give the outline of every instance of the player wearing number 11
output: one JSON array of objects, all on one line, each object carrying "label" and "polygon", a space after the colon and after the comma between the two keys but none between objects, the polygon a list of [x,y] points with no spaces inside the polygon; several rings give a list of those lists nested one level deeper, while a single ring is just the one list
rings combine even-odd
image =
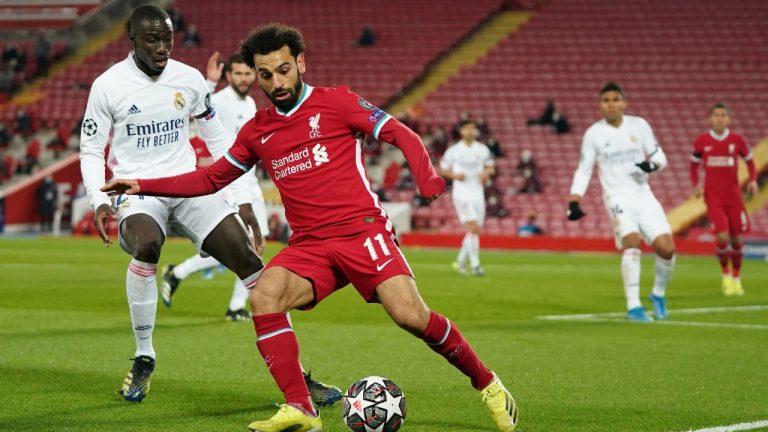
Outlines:
[{"label": "player wearing number 11", "polygon": [[380,303],[396,324],[420,338],[469,378],[490,411],[498,430],[511,432],[517,423],[517,408],[514,401],[495,374],[482,363],[454,323],[428,308],[418,292],[412,272],[397,243],[392,224],[371,187],[364,168],[360,134],[369,134],[382,141],[391,143],[402,151],[417,181],[421,195],[428,199],[436,199],[445,189],[444,180],[438,176],[419,137],[400,122],[344,87],[335,88],[313,87],[303,82],[302,75],[306,69],[303,38],[298,30],[278,24],[271,24],[258,29],[244,41],[241,49],[244,60],[257,71],[259,84],[274,106],[261,111],[243,127],[229,152],[213,165],[185,175],[147,180],[115,179],[102,189],[114,193],[174,196],[195,196],[212,193],[233,181],[260,161],[280,192],[288,221],[294,232],[287,246],[270,261],[250,296],[258,348],[270,372],[285,396],[286,402],[272,419],[250,423],[251,431],[267,432],[289,430],[298,432],[321,430],[321,422],[311,403],[299,362],[299,346],[285,313],[293,309],[310,309],[335,291],[351,283],[366,301]]}]

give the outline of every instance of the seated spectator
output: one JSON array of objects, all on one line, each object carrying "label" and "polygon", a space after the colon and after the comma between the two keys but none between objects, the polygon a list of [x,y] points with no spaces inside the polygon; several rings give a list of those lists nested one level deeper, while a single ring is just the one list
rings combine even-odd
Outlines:
[{"label": "seated spectator", "polygon": [[185,28],[184,23],[184,19],[180,12],[179,8],[175,4],[171,4],[166,10],[166,12],[169,16],[171,20],[172,26],[174,32],[179,32],[184,31]]},{"label": "seated spectator", "polygon": [[491,138],[491,132],[489,127],[484,117],[480,115],[476,117],[475,122],[478,133],[477,140],[483,142],[484,142]]},{"label": "seated spectator", "polygon": [[553,129],[556,134],[564,134],[570,132],[571,127],[567,119],[563,114],[557,111],[553,115]]},{"label": "seated spectator", "polygon": [[0,93],[3,93],[9,95],[13,92],[14,88],[14,72],[10,64],[2,64],[0,67]]},{"label": "seated spectator", "polygon": [[16,44],[11,42],[5,48],[2,55],[2,62],[6,65],[11,67],[12,71],[17,72],[23,71],[26,64],[26,55],[23,50],[17,47]]},{"label": "seated spectator", "polygon": [[371,184],[371,188],[374,193],[378,196],[380,202],[388,202],[390,201],[386,193],[381,184],[377,183],[379,182],[372,181]]},{"label": "seated spectator", "polygon": [[23,159],[19,163],[17,169],[17,173],[24,174],[31,174],[35,168],[39,166],[39,160],[41,149],[41,145],[39,139],[32,139],[27,146],[25,155]]},{"label": "seated spectator", "polygon": [[40,29],[34,45],[34,51],[37,67],[35,74],[36,77],[48,75],[48,70],[51,52],[51,43],[48,37],[48,32],[44,29]]},{"label": "seated spectator", "polygon": [[500,145],[497,140],[493,138],[489,138],[486,142],[486,145],[489,149],[493,157],[496,158],[504,157],[505,155]]},{"label": "seated spectator", "polygon": [[70,128],[66,127],[63,122],[60,122],[57,131],[56,135],[46,144],[46,148],[54,152],[54,159],[59,159],[59,153],[66,150],[70,134]]},{"label": "seated spectator", "polygon": [[188,31],[184,35],[182,42],[183,46],[188,48],[192,48],[201,46],[202,42],[196,26],[195,24],[190,24]]},{"label": "seated spectator", "polygon": [[531,118],[527,120],[527,125],[550,125],[554,124],[553,117],[556,110],[553,100],[548,100],[542,113],[538,118]]},{"label": "seated spectator", "polygon": [[19,109],[16,114],[16,130],[21,133],[24,137],[28,136],[32,131],[32,120],[28,113],[22,109]]},{"label": "seated spectator", "polygon": [[486,215],[490,217],[504,218],[508,216],[509,212],[503,205],[501,201],[500,196],[496,194],[493,194],[486,197]]},{"label": "seated spectator", "polygon": [[37,195],[39,207],[39,212],[41,220],[41,232],[51,231],[57,202],[58,194],[57,186],[54,181],[53,177],[49,175],[44,180],[37,190]]},{"label": "seated spectator", "polygon": [[538,167],[534,159],[530,150],[524,150],[522,153],[516,168],[518,172],[524,179],[524,183],[519,193],[540,193],[542,190],[542,186],[539,177]]},{"label": "seated spectator", "polygon": [[416,188],[416,183],[413,177],[410,168],[405,161],[402,166],[402,170],[400,171],[400,175],[398,179],[395,184],[395,188],[398,190],[412,190]]},{"label": "seated spectator", "polygon": [[543,230],[536,224],[537,214],[535,211],[531,211],[528,216],[527,223],[522,225],[518,228],[517,232],[520,237],[529,237],[544,234]]},{"label": "seated spectator", "polygon": [[365,25],[362,29],[357,41],[357,45],[361,47],[370,47],[375,45],[377,36],[373,29],[370,25]]},{"label": "seated spectator", "polygon": [[8,146],[10,142],[10,135],[4,123],[0,123],[0,149],[6,149]]}]

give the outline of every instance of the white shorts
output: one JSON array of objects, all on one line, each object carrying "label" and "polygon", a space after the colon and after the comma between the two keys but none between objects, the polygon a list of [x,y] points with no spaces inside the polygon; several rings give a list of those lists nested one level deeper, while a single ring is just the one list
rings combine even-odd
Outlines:
[{"label": "white shorts", "polygon": [[671,229],[663,208],[651,191],[634,193],[604,197],[604,204],[612,223],[617,249],[622,249],[622,239],[632,233],[642,233],[647,244],[651,245],[658,236],[665,234],[671,234]]},{"label": "white shorts", "polygon": [[204,241],[214,228],[227,216],[236,212],[226,203],[220,195],[216,194],[190,198],[173,198],[123,194],[118,196],[115,202],[115,208],[118,216],[119,240],[121,246],[127,253],[132,253],[122,238],[122,222],[129,216],[136,214],[146,214],[155,220],[165,236],[166,232],[166,225],[170,223],[175,229],[190,239],[200,252]]},{"label": "white shorts", "polygon": [[[266,237],[269,233],[266,205],[263,196],[259,189],[259,193],[251,193],[252,199],[251,203],[253,211],[259,225],[263,237]],[[234,210],[237,214],[239,211],[239,207],[235,202],[235,197],[225,188],[216,193],[215,195],[221,195],[224,199]]]},{"label": "white shorts", "polygon": [[458,198],[454,197],[453,202],[458,218],[462,224],[466,224],[467,222],[474,221],[480,226],[483,226],[486,212],[484,198],[472,198],[468,199],[464,198]]}]

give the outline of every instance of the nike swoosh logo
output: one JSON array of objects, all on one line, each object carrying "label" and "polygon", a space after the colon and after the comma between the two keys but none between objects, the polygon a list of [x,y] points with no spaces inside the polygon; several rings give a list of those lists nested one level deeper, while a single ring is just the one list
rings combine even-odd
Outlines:
[{"label": "nike swoosh logo", "polygon": [[264,144],[277,132],[274,132],[268,136],[264,137],[261,138],[261,143]]},{"label": "nike swoosh logo", "polygon": [[385,267],[391,262],[395,259],[393,258],[389,260],[380,265],[377,265],[377,271],[380,271]]}]

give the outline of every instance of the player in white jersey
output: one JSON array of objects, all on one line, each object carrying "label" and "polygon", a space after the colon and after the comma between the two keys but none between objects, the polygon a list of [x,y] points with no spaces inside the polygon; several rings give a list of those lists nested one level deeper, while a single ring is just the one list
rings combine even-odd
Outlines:
[{"label": "player in white jersey", "polygon": [[649,322],[653,320],[643,307],[640,300],[641,234],[656,253],[655,268],[655,279],[650,298],[656,319],[667,318],[665,291],[673,272],[675,260],[675,247],[670,228],[663,209],[653,194],[648,183],[649,173],[663,169],[667,164],[667,160],[647,121],[637,116],[624,115],[625,105],[624,93],[620,86],[614,83],[608,83],[600,90],[600,107],[604,119],[593,124],[584,134],[579,165],[575,173],[570,191],[568,220],[577,220],[585,216],[579,204],[586,191],[596,162],[598,164],[605,208],[610,215],[616,239],[617,248],[623,250],[621,269],[628,311],[627,318],[632,321]]},{"label": "player in white jersey", "polygon": [[[244,123],[253,117],[256,111],[256,103],[249,93],[255,81],[255,73],[243,60],[239,53],[231,56],[225,64],[218,62],[220,54],[216,51],[209,59],[207,70],[207,83],[212,92],[224,72],[228,85],[220,91],[212,95],[212,101],[224,127],[231,136],[235,137]],[[268,235],[268,227],[265,202],[255,174],[255,167],[236,181],[243,184],[244,195],[238,191],[233,191],[231,184],[221,191],[228,203],[236,207],[246,204],[251,205],[258,221],[262,237]],[[171,307],[172,297],[184,279],[195,272],[219,266],[218,260],[209,256],[205,257],[195,254],[176,266],[172,264],[164,268],[161,283],[161,296],[165,307]],[[234,321],[250,321],[252,315],[245,308],[248,292],[240,279],[236,278],[232,294],[225,318]]]},{"label": "player in white jersey", "polygon": [[[235,217],[233,209],[221,197],[213,195],[186,199],[121,195],[116,200],[114,210],[110,198],[99,189],[105,182],[105,149],[112,136],[108,162],[109,169],[117,176],[156,176],[194,171],[195,157],[188,138],[189,115],[198,119],[200,132],[215,159],[226,153],[232,141],[220,122],[210,101],[208,87],[199,71],[169,58],[173,43],[172,23],[164,10],[155,6],[140,6],[131,15],[129,36],[134,49],[124,60],[111,67],[93,82],[81,131],[81,169],[85,187],[96,212],[95,223],[105,245],[110,246],[111,242],[104,227],[107,218],[118,218],[119,245],[132,256],[126,279],[126,290],[137,350],[120,392],[126,401],[139,402],[146,396],[155,365],[155,352],[152,342],[157,302],[156,269],[168,221],[187,235],[199,249],[217,258],[240,277],[248,287],[254,286],[263,267],[261,260],[253,249],[242,223]],[[248,225],[258,230],[258,224],[251,212]]]},{"label": "player in white jersey", "polygon": [[479,257],[480,244],[479,237],[484,223],[486,206],[484,192],[484,184],[495,172],[493,158],[487,146],[477,141],[477,127],[474,121],[470,119],[463,119],[460,124],[460,131],[461,139],[446,151],[440,163],[440,175],[453,180],[452,199],[459,220],[465,226],[466,232],[457,259],[453,264],[453,268],[461,274],[467,274],[465,264],[468,257],[472,273],[478,276],[485,275]]}]

